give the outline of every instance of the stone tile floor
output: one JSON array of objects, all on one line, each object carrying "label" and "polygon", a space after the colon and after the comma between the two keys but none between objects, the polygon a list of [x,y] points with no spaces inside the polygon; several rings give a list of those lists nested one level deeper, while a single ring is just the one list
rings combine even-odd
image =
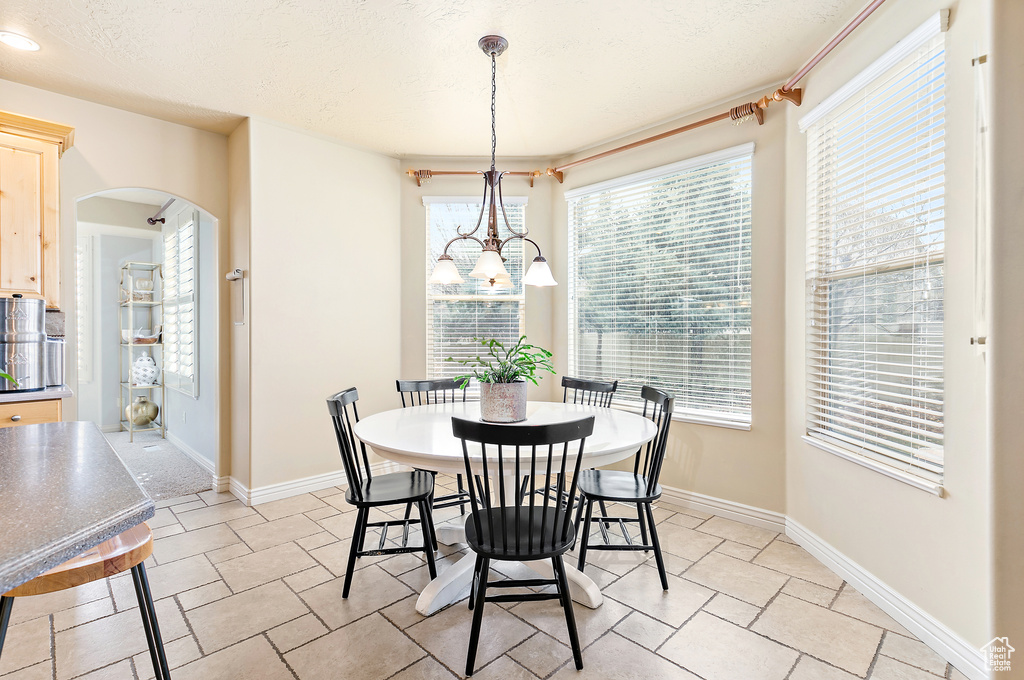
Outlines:
[{"label": "stone tile floor", "polygon": [[[554,601],[487,605],[474,678],[667,678],[717,680],[931,680],[964,676],[784,535],[662,502],[654,510],[670,576],[670,591],[662,592],[652,556],[641,553],[594,552],[586,570],[602,587],[606,602],[596,610],[575,606],[585,665],[581,675],[573,667],[561,610]],[[422,556],[408,555],[360,559],[349,600],[341,600],[342,581],[355,514],[337,487],[248,508],[228,494],[209,492],[159,502],[157,515],[150,523],[156,537],[154,554],[147,566],[174,680],[351,678],[404,680],[462,677],[471,618],[465,600],[428,618],[415,612],[416,595],[429,579]],[[146,680],[153,675],[130,575],[123,574],[71,590],[16,601],[0,668],[2,680]],[[462,556],[461,546],[441,546],[438,568],[442,570]],[[438,521],[455,516],[457,508],[439,512]],[[450,489],[455,481],[441,474],[438,484]]]}]

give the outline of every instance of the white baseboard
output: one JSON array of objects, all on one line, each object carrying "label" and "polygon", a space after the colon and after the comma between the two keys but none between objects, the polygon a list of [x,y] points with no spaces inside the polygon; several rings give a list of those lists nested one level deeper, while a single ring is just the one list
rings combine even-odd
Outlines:
[{"label": "white baseboard", "polygon": [[663,493],[662,498],[669,502],[685,507],[691,508],[780,533],[786,531],[786,518],[784,514],[672,487],[663,485]]},{"label": "white baseboard", "polygon": [[986,668],[986,660],[982,652],[972,646],[943,624],[832,546],[791,518],[787,518],[785,533],[830,569],[842,577],[856,589],[900,624],[916,635],[919,639],[972,680],[987,680],[990,676]]},{"label": "white baseboard", "polygon": [[116,433],[122,431],[121,425],[107,425],[101,427],[101,432],[106,433]]},{"label": "white baseboard", "polygon": [[192,460],[203,469],[209,473],[211,477],[211,485],[214,490],[218,492],[227,490],[227,478],[222,478],[217,476],[215,467],[213,462],[201,454],[170,431],[167,431],[165,435],[167,440]]},{"label": "white baseboard", "polygon": [[[301,494],[321,490],[329,487],[347,484],[347,480],[343,470],[287,482],[249,489],[238,480],[232,477],[228,485],[230,492],[245,504],[250,506],[282,499]],[[401,469],[398,464],[388,461],[384,461],[371,466],[372,474],[383,474]]]},{"label": "white baseboard", "polygon": [[229,492],[231,479],[229,476],[213,477],[213,479],[213,490],[217,493]]}]

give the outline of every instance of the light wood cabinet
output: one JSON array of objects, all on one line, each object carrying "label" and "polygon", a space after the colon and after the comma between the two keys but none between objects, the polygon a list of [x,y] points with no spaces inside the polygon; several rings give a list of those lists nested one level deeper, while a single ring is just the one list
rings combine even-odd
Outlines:
[{"label": "light wood cabinet", "polygon": [[61,421],[61,400],[57,399],[32,401],[0,403],[0,428],[40,423],[57,422]]},{"label": "light wood cabinet", "polygon": [[47,308],[60,309],[60,280],[59,157],[73,142],[73,128],[0,111],[0,297],[21,294],[26,297],[45,299]]}]

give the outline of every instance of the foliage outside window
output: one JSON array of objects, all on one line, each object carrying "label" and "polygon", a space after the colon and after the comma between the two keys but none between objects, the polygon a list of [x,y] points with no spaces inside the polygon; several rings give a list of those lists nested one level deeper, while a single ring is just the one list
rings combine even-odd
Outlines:
[{"label": "foliage outside window", "polygon": [[569,371],[574,377],[621,382],[614,403],[640,405],[640,386],[648,384],[676,395],[676,417],[727,425],[748,425],[751,417],[751,326],[751,144],[569,192]]},{"label": "foliage outside window", "polygon": [[800,125],[806,130],[808,149],[808,268],[807,272],[808,380],[807,434],[811,439],[892,466],[930,480],[940,481],[943,467],[944,341],[944,41],[937,22],[929,35],[919,30],[841,91],[842,101],[822,103],[827,113],[812,112]]},{"label": "foliage outside window", "polygon": [[[456,242],[448,251],[465,279],[464,283],[443,285],[427,284],[427,372],[429,378],[454,378],[466,371],[459,363],[445,361],[449,356],[462,361],[474,357],[483,351],[477,338],[497,339],[508,347],[513,346],[524,332],[525,296],[522,281],[523,272],[524,241],[512,240],[504,248],[505,265],[512,278],[512,288],[487,288],[479,280],[467,276],[481,252],[479,245],[471,241]],[[476,199],[425,197],[427,238],[427,254],[426,273],[432,272],[447,242],[457,235],[457,229],[461,227],[464,233],[472,230],[480,213],[481,203]],[[505,196],[504,202],[510,223],[516,231],[523,231],[526,200]],[[474,384],[468,388],[471,395],[478,394],[479,388]]]}]

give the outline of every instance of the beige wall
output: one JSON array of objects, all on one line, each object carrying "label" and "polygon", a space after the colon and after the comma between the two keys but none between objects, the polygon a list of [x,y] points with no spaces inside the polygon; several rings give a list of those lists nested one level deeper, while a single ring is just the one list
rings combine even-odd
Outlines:
[{"label": "beige wall", "polygon": [[1021,125],[1021,112],[1024,108],[1024,43],[1021,39],[1021,29],[1024,25],[1024,3],[1005,0],[994,4],[992,66],[995,98],[992,119],[993,143],[992,166],[992,283],[990,350],[992,454],[993,516],[993,580],[994,598],[993,635],[1008,636],[1017,649],[1013,659],[1015,678],[1024,677],[1024,665],[1021,642],[1024,638],[1024,488],[1024,355],[1021,350],[1021,339],[1024,335],[1024,307],[1021,303],[1021,293],[1024,289],[1024,195],[1022,188],[1024,173],[1024,129]]},{"label": "beige wall", "polygon": [[[227,139],[223,136],[11,82],[0,80],[0,108],[23,115],[54,121],[75,127],[75,144],[60,160],[61,255],[62,309],[67,315],[67,357],[76,356],[74,290],[75,270],[76,200],[104,190],[128,187],[155,189],[181,197],[201,207],[221,221],[228,220],[227,163]],[[77,365],[69,360],[65,379],[73,388],[77,383]],[[77,406],[74,398],[64,403],[64,419],[76,418]],[[223,256],[227,248],[227,229],[219,229],[218,252]],[[227,427],[221,427],[219,448],[226,450]],[[221,420],[227,422],[228,400],[222,399]],[[226,289],[220,288],[219,303],[224,309]]]},{"label": "beige wall", "polygon": [[249,254],[251,258],[251,320],[249,344],[251,360],[250,490],[339,470],[342,466],[324,400],[338,390],[356,385],[360,392],[360,415],[394,407],[392,376],[398,375],[400,360],[400,304],[399,169],[397,160],[348,147],[309,133],[258,120],[249,121],[251,202]]},{"label": "beige wall", "polygon": [[[768,112],[764,126],[749,122],[737,127],[723,122],[566,171],[564,184],[553,183],[552,230],[555,247],[549,259],[559,285],[555,290],[552,319],[557,368],[564,376],[568,350],[567,225],[568,211],[564,191],[750,142],[755,143],[753,167],[752,226],[752,425],[749,432],[677,421],[672,426],[662,483],[675,487],[777,512],[785,511],[783,368],[783,319],[778,301],[783,298],[784,264],[784,114],[777,108]],[[697,120],[752,99],[746,97],[642,133],[644,137]],[[597,153],[610,147],[597,147],[568,160]],[[635,139],[630,137],[615,143],[615,147]]]},{"label": "beige wall", "polygon": [[805,364],[804,339],[805,154],[806,140],[797,127],[797,120],[937,11],[950,5],[944,0],[919,0],[908,3],[886,3],[801,83],[805,89],[804,106],[788,110],[786,181],[787,185],[786,290],[787,514],[973,645],[980,646],[991,638],[989,620],[988,458],[985,427],[984,357],[968,343],[973,331],[974,272],[973,126],[974,86],[971,58],[986,50],[985,2],[960,1],[953,9],[946,45],[946,271],[945,498],[933,495],[804,444]]},{"label": "beige wall", "polygon": [[232,398],[230,424],[230,448],[221,451],[222,475],[228,475],[245,488],[251,488],[249,456],[250,436],[250,371],[249,367],[250,347],[250,225],[251,213],[250,122],[247,118],[231,134],[228,141],[229,167],[229,195],[231,215],[228,227],[230,242],[224,271],[243,269],[243,280],[225,284],[229,291],[228,318],[221,321],[226,324],[228,341],[226,345],[229,356],[222,357],[221,366],[228,367],[228,378]]},{"label": "beige wall", "polygon": [[[419,188],[413,179],[403,175],[401,181],[401,228],[402,250],[401,305],[402,340],[401,371],[395,378],[413,379],[426,377],[426,213],[422,198],[426,196],[482,197],[483,181],[481,176],[444,176],[434,178]],[[539,178],[532,189],[524,177],[509,177],[502,180],[504,196],[525,196],[528,200],[525,219],[531,238],[537,241],[547,258],[551,259],[553,232],[551,225],[552,188],[550,179]],[[527,286],[526,291],[526,333],[531,343],[550,349],[553,343],[551,309],[554,292],[550,289]],[[430,158],[402,160],[402,170],[409,168],[439,170],[481,170],[489,168],[489,159],[471,159],[461,160]],[[537,387],[530,385],[529,398],[543,400],[552,398],[559,379],[548,374]],[[517,171],[544,169],[543,161],[503,161],[499,159],[498,166],[500,170]],[[532,261],[536,253],[531,245],[527,244],[527,259]],[[399,399],[395,394],[392,403]]]}]

